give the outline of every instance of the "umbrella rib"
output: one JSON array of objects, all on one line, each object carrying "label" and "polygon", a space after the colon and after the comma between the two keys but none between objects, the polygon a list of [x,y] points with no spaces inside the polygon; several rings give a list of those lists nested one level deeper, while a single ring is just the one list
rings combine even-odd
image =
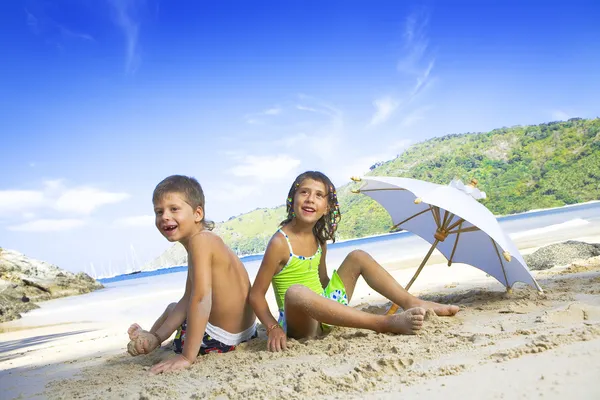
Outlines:
[{"label": "umbrella rib", "polygon": [[360,192],[365,192],[382,191],[404,191],[408,189],[400,188],[380,188],[378,189],[360,189]]},{"label": "umbrella rib", "polygon": [[[450,231],[456,227],[456,226],[461,225],[464,221],[464,219],[460,218],[458,220],[447,228],[448,231]],[[460,227],[459,228],[460,230]]]},{"label": "umbrella rib", "polygon": [[449,267],[452,263],[453,258],[456,250],[460,235],[461,231],[460,229],[464,220],[461,218],[459,221],[459,228],[456,237],[455,243],[454,243],[451,255],[448,261],[448,265]]},{"label": "umbrella rib", "polygon": [[396,229],[401,225],[418,216],[428,211],[431,207],[430,205],[430,207],[416,214],[415,214],[408,218],[396,224],[390,228],[390,231],[392,231]]},{"label": "umbrella rib", "polygon": [[[449,214],[447,210],[444,210],[444,216],[443,218],[442,227],[446,227],[447,221],[449,224],[448,218]],[[450,219],[451,221],[451,218]]]},{"label": "umbrella rib", "polygon": [[436,213],[434,209],[438,207],[430,207],[430,209],[432,213],[433,217],[437,227],[440,227],[440,222],[439,217]]},{"label": "umbrella rib", "polygon": [[461,233],[465,233],[469,232],[478,231],[481,229],[475,226],[471,226],[463,229],[458,229],[453,231],[449,231],[448,234]]},{"label": "umbrella rib", "polygon": [[502,258],[500,255],[500,253],[496,244],[496,243],[493,238],[490,237],[490,241],[491,240],[493,244],[497,255],[500,262],[505,280],[507,289],[510,288],[503,263]]}]

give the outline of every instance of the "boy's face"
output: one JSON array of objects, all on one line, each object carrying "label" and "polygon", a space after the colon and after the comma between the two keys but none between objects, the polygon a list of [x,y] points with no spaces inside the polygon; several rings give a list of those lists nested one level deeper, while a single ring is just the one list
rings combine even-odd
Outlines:
[{"label": "boy's face", "polygon": [[171,242],[179,241],[188,237],[197,232],[198,224],[203,220],[203,211],[200,206],[195,210],[187,203],[183,194],[177,193],[167,193],[154,203],[155,219],[155,223],[157,228],[165,238]]},{"label": "boy's face", "polygon": [[297,218],[304,222],[311,223],[315,223],[328,212],[328,191],[323,182],[310,179],[306,179],[301,182],[296,191],[294,197],[294,204],[293,208]]}]

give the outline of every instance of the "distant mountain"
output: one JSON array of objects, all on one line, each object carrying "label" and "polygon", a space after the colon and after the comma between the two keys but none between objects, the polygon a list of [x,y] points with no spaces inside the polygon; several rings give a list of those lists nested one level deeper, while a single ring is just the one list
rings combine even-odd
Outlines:
[{"label": "distant mountain", "polygon": [[[413,145],[395,159],[374,164],[367,175],[382,176],[397,176],[419,179],[446,185],[456,176],[466,182],[477,177],[481,189],[486,192],[488,198],[482,202],[494,213],[504,215],[536,209],[554,207],[600,199],[600,118],[588,120],[574,118],[564,122],[552,122],[535,125],[496,129],[486,133],[474,133],[454,134],[432,139]],[[259,209],[234,217],[217,225],[216,231],[233,250],[242,255],[262,252],[271,236],[285,216],[284,205],[273,209]],[[343,240],[388,232],[392,220],[384,209],[368,197],[350,192],[355,184],[349,183],[337,189],[342,215],[337,237]],[[160,257],[152,263],[160,263]]]}]

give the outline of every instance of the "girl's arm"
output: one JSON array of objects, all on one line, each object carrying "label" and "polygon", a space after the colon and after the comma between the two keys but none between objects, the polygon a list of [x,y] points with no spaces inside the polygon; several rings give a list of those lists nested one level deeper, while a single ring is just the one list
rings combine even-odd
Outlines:
[{"label": "girl's arm", "polygon": [[285,332],[278,328],[278,323],[271,313],[265,296],[273,277],[280,269],[281,265],[286,263],[285,255],[289,257],[289,252],[287,243],[282,235],[276,234],[270,241],[268,245],[256,277],[250,292],[249,299],[251,305],[256,315],[261,322],[268,330],[268,349],[274,351],[278,351],[287,347]]},{"label": "girl's arm", "polygon": [[324,290],[326,288],[330,280],[327,273],[326,261],[327,245],[326,243],[321,244],[322,250],[321,258],[319,266],[319,277],[321,284]]}]

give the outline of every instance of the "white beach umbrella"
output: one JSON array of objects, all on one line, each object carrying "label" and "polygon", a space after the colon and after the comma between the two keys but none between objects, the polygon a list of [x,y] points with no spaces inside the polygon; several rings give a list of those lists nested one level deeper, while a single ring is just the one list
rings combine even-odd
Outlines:
[{"label": "white beach umbrella", "polygon": [[[436,247],[446,258],[449,266],[454,262],[468,264],[486,272],[505,286],[509,292],[515,282],[523,282],[542,292],[541,288],[530,273],[524,260],[514,243],[503,231],[491,211],[476,199],[485,198],[485,194],[476,188],[477,181],[473,180],[470,185],[465,185],[460,181],[454,180],[447,186],[409,178],[368,176],[360,178],[353,177],[352,180],[365,183],[361,188],[352,192],[366,194],[382,205],[392,217],[393,225],[392,230],[404,230],[412,232],[433,245],[414,275],[405,288],[409,289]],[[389,313],[395,312],[398,306],[394,305]]]}]

